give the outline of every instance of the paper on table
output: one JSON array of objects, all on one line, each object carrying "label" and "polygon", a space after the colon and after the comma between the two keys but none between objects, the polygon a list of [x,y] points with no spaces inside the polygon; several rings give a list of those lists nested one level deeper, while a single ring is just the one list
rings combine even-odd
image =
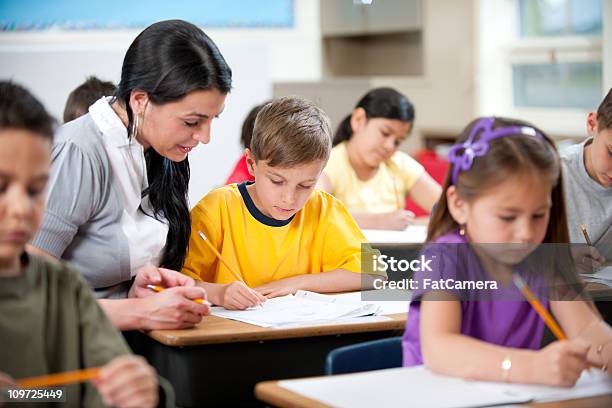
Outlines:
[{"label": "paper on table", "polygon": [[427,233],[427,226],[423,225],[410,225],[404,231],[389,230],[385,230],[363,229],[362,231],[366,239],[369,243],[380,244],[407,243],[405,244],[423,244],[425,241]]},{"label": "paper on table", "polygon": [[[378,314],[383,315],[405,313],[408,311],[411,296],[411,292],[404,290],[387,289],[383,290],[375,290],[328,295],[320,294],[308,291],[298,291],[295,295],[311,298],[316,297],[326,299],[330,301],[353,304],[359,303],[362,304],[371,304],[379,306],[379,310]],[[370,300],[367,298],[382,299],[394,299],[392,300]],[[395,299],[406,299],[404,300],[393,300]]]},{"label": "paper on table", "polygon": [[287,296],[270,299],[265,302],[262,306],[242,311],[229,310],[219,307],[213,307],[210,313],[214,315],[244,322],[264,327],[285,327],[299,325],[328,323],[363,316],[375,315],[379,309],[377,305],[354,303],[347,304],[330,301],[325,301],[321,299],[313,300],[301,296],[287,295]]},{"label": "paper on table", "polygon": [[592,274],[580,274],[585,281],[590,282],[602,283],[612,287],[612,266],[608,266],[599,270]]},{"label": "paper on table", "polygon": [[434,374],[423,366],[416,367],[388,369],[355,374],[331,376],[312,379],[279,381],[280,386],[309,398],[334,407],[369,407],[374,399],[377,406],[392,407],[418,406],[422,407],[455,408],[528,402],[532,400],[541,401],[563,400],[608,394],[612,393],[612,382],[606,374],[598,371],[584,372],[576,386],[569,389],[477,381],[472,381]]}]

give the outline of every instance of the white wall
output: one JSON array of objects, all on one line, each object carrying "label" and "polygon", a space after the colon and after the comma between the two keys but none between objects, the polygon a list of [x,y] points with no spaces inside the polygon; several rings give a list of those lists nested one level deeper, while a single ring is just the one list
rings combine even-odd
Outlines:
[{"label": "white wall", "polygon": [[[191,153],[192,179],[190,187],[190,200],[192,205],[210,189],[223,183],[240,155],[239,138],[242,121],[252,106],[270,98],[272,81],[290,81],[319,80],[321,75],[320,52],[319,5],[317,0],[295,0],[295,28],[261,29],[205,29],[218,46],[231,67],[234,75],[234,88],[228,97],[225,110],[213,127],[212,142],[207,146],[201,146]],[[140,30],[61,31],[49,30],[40,32],[22,32],[0,33],[0,79],[10,78],[27,86],[44,104],[51,113],[60,120],[66,99],[70,91],[92,74],[106,80],[118,81],[124,53]]]}]

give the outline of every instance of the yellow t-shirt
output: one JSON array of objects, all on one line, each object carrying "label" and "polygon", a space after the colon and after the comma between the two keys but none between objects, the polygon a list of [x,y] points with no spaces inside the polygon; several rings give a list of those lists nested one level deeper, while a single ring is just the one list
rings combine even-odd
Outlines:
[{"label": "yellow t-shirt", "polygon": [[398,203],[403,209],[406,195],[415,183],[425,171],[422,165],[403,152],[396,152],[391,158],[380,165],[376,175],[369,180],[363,181],[358,178],[349,161],[346,142],[342,142],[332,149],[329,160],[324,171],[330,182],[333,190],[332,194],[341,201],[351,211],[359,211],[377,213],[388,212],[398,210]]},{"label": "yellow t-shirt", "polygon": [[315,190],[302,209],[287,221],[276,220],[262,214],[255,206],[246,189],[246,182],[217,188],[206,195],[191,211],[192,227],[188,254],[182,272],[197,279],[217,283],[228,283],[236,280],[231,273],[197,234],[201,229],[231,268],[241,273],[244,281],[251,288],[273,281],[297,275],[329,271],[341,268],[354,272],[361,272],[361,244],[367,241],[350,214],[338,200],[323,191]]}]

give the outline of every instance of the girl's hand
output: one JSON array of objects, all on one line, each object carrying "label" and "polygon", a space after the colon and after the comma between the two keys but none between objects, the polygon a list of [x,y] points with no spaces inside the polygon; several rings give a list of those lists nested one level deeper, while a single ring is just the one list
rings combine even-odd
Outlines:
[{"label": "girl's hand", "polygon": [[266,297],[262,295],[258,292],[250,288],[243,282],[235,281],[224,286],[221,293],[221,306],[229,310],[243,310],[260,304],[266,301]]},{"label": "girl's hand", "polygon": [[273,281],[255,288],[255,290],[262,294],[268,299],[276,297],[284,296],[295,293],[301,288],[300,284],[301,276],[296,276],[292,277]]},{"label": "girl's hand", "polygon": [[195,286],[195,281],[191,278],[179,272],[168,269],[156,267],[152,265],[146,265],[138,271],[133,284],[132,285],[129,292],[128,297],[146,297],[154,295],[156,293],[147,287],[147,285],[155,285],[167,288],[182,286]]},{"label": "girl's hand", "polygon": [[581,339],[574,339],[570,340],[557,341],[549,345],[535,354],[536,356],[533,361],[533,373],[537,373],[537,382],[543,384],[555,386],[571,387],[576,383],[580,376],[582,371],[588,368],[587,355],[590,347],[589,343]]},{"label": "girl's hand", "polygon": [[380,229],[395,230],[403,230],[407,228],[410,224],[414,222],[415,215],[411,211],[403,210],[397,210],[392,212],[380,214],[380,219],[378,223]]},{"label": "girl's hand", "polygon": [[170,288],[159,293],[153,292],[155,295],[139,299],[141,307],[140,314],[142,321],[142,329],[148,330],[167,329],[183,329],[193,327],[200,322],[203,316],[210,314],[210,309],[208,305],[195,302],[194,299],[206,299],[206,293],[204,289],[200,287],[188,287],[180,286]]},{"label": "girl's hand", "polygon": [[99,377],[93,381],[105,404],[122,408],[128,408],[132,407],[137,408],[152,408],[157,406],[159,397],[158,383],[155,370],[147,363],[145,359],[139,356],[129,355],[125,355],[115,358],[101,368]]}]

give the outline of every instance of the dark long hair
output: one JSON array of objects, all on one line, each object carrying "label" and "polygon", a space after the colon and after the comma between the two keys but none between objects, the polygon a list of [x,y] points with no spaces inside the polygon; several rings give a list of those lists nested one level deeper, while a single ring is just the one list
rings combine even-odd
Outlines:
[{"label": "dark long hair", "polygon": [[[373,118],[395,119],[407,122],[413,122],[415,115],[414,107],[407,97],[392,88],[384,87],[374,89],[370,91],[360,99],[355,108],[363,108],[368,119]],[[333,139],[333,146],[348,140],[352,137],[353,132],[350,121],[352,114],[348,114],[338,126]]]},{"label": "dark long hair", "polygon": [[[129,103],[132,90],[141,90],[146,92],[150,101],[157,105],[179,100],[194,90],[217,90],[226,95],[231,89],[232,72],[213,41],[201,30],[193,24],[180,20],[168,20],[153,24],[140,33],[130,46],[125,56],[122,68],[121,79],[114,97],[126,108],[128,119],[128,138],[132,138],[133,113]],[[151,147],[145,154],[149,187],[142,193],[143,197],[148,196],[156,219],[165,218],[169,227],[165,248],[159,265],[164,267],[177,270],[181,269],[185,259],[191,230],[187,194],[190,173],[188,160],[174,162],[162,156]]]},{"label": "dark long hair", "polygon": [[[485,155],[475,158],[474,163],[470,170],[465,172],[460,172],[455,184],[458,194],[468,202],[474,200],[488,188],[502,182],[510,176],[526,171],[530,171],[548,178],[553,186],[551,197],[552,205],[544,243],[568,243],[569,239],[560,160],[557,152],[551,139],[541,130],[526,122],[518,120],[503,118],[495,118],[494,128],[513,126],[526,126],[536,129],[544,138],[546,142],[532,136],[520,135],[499,138],[488,142],[489,150]],[[446,192],[450,186],[454,163],[448,172],[443,188],[443,192],[431,217],[427,237],[427,243],[459,227],[457,223],[452,217],[449,210],[446,196]],[[473,121],[465,128],[457,139],[457,143],[464,143],[480,118]]]}]

